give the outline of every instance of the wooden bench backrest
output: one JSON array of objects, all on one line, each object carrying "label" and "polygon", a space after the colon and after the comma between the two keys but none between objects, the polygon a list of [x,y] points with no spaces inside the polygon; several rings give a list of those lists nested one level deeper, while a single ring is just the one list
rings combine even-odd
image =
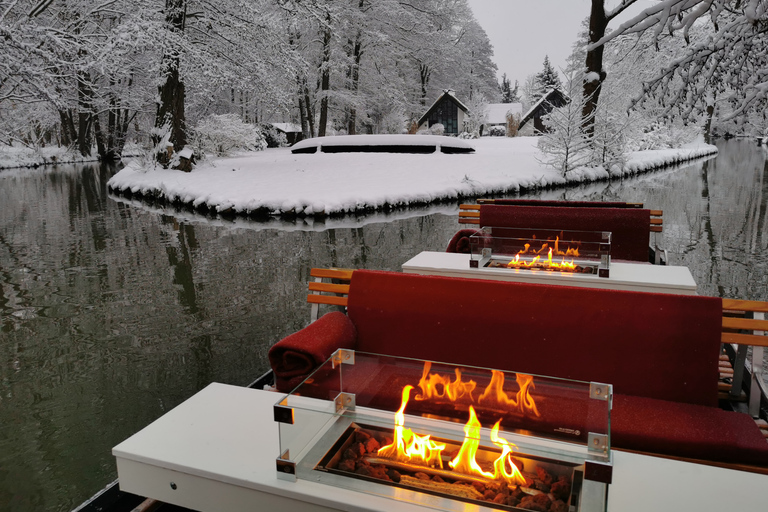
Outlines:
[{"label": "wooden bench backrest", "polygon": [[319,305],[347,306],[349,292],[350,288],[349,284],[354,270],[350,269],[328,268],[330,269],[318,268],[312,268],[310,274],[315,280],[308,282],[308,287],[309,293],[306,301],[312,305],[311,312],[311,322],[314,322],[319,317]]}]

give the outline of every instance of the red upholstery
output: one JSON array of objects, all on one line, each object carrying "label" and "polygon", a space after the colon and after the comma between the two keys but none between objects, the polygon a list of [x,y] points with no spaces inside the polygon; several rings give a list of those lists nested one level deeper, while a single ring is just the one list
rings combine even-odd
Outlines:
[{"label": "red upholstery", "polygon": [[[697,459],[768,466],[768,446],[751,417],[718,409],[716,388],[722,312],[721,299],[424,276],[390,272],[354,271],[351,282],[347,317],[333,312],[276,345],[269,352],[280,390],[290,390],[337,348],[499,369],[614,384],[615,395],[611,419],[612,447]],[[541,434],[583,441],[592,425],[597,429],[602,421],[594,400],[543,393],[544,399],[537,402],[541,418],[502,418],[504,429],[531,429]],[[417,362],[402,361],[395,372],[362,363],[363,359],[345,371],[345,385],[354,385],[357,404],[393,411],[398,409],[402,385],[418,383],[421,367]],[[302,387],[302,394],[331,399],[338,393],[338,377],[324,380],[321,376]],[[441,414],[440,404],[414,402],[408,406],[411,413]],[[543,392],[548,384],[540,381],[536,391]],[[480,418],[486,425],[497,418]]]},{"label": "red upholstery", "polygon": [[356,340],[356,331],[355,327],[348,317],[340,312],[332,312],[323,316],[305,328],[283,339],[271,347],[268,356],[275,375],[275,383],[278,390],[288,392],[297,386],[316,368],[325,361],[339,348],[354,349]]},{"label": "red upholstery", "polygon": [[514,199],[495,199],[493,204],[498,205],[538,206],[567,207],[609,208],[642,208],[635,203],[617,202],[589,201],[568,201],[548,200]]},{"label": "red upholstery", "polygon": [[749,415],[709,407],[636,397],[615,395],[611,419],[611,443],[617,447],[632,450],[669,454],[683,457],[724,462],[768,465],[768,443]]},{"label": "red upholstery", "polygon": [[617,259],[644,262],[648,262],[648,254],[650,219],[650,210],[633,208],[588,208],[566,207],[515,206],[503,205],[480,205],[480,226],[531,228],[590,231],[612,231],[611,257]]},{"label": "red upholstery", "polygon": [[718,356],[720,351],[721,301],[714,298],[475,280],[360,270],[353,273],[349,295],[348,314],[358,331],[357,350],[581,380],[611,383],[618,393],[713,406],[717,405]]}]

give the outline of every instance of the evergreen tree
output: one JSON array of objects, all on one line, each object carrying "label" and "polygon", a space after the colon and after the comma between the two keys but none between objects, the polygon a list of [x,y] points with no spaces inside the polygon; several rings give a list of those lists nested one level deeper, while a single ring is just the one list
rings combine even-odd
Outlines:
[{"label": "evergreen tree", "polygon": [[549,90],[554,89],[562,90],[562,85],[559,77],[557,71],[555,71],[550,62],[548,56],[545,56],[542,71],[535,75],[535,82],[536,90],[534,91],[535,99],[537,100],[546,94]]},{"label": "evergreen tree", "polygon": [[511,82],[504,73],[502,77],[502,82],[500,87],[502,96],[502,103],[511,103]]}]

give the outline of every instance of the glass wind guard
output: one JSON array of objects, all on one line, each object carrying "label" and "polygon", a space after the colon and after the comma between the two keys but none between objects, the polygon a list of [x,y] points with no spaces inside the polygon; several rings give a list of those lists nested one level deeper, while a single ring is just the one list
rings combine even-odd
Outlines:
[{"label": "glass wind guard", "polygon": [[275,419],[279,422],[280,454],[277,461],[278,475],[288,479],[305,479],[443,510],[463,510],[467,502],[507,510],[540,510],[534,502],[548,502],[549,510],[604,510],[611,473],[610,422],[612,391],[611,385],[567,380],[534,375],[350,351],[339,351],[275,406]]},{"label": "glass wind guard", "polygon": [[577,231],[503,227],[483,227],[480,232],[470,237],[470,268],[503,268],[513,270],[556,272],[575,274],[591,274],[601,277],[609,277],[611,245],[611,232],[597,231]]}]

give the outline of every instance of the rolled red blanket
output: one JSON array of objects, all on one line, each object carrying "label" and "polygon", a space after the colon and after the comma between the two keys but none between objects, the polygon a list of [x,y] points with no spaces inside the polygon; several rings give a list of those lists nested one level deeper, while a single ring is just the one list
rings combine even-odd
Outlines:
[{"label": "rolled red blanket", "polygon": [[284,338],[271,347],[268,354],[271,366],[275,375],[275,384],[277,389],[282,392],[289,392],[304,380],[339,348],[354,349],[356,344],[357,332],[354,325],[346,315],[340,312],[332,312],[323,316],[303,329]]},{"label": "rolled red blanket", "polygon": [[453,236],[448,245],[446,252],[451,253],[457,253],[470,254],[470,245],[469,238],[474,235],[482,232],[477,229],[461,229]]}]

